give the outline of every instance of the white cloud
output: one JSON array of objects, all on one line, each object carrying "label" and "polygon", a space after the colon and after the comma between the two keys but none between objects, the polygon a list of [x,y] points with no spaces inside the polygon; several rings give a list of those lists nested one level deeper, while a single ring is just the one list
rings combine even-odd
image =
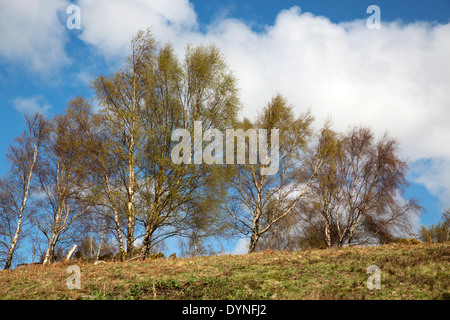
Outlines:
[{"label": "white cloud", "polygon": [[0,5],[0,58],[12,61],[25,68],[43,74],[48,74],[57,69],[61,66],[70,62],[64,48],[66,42],[65,29],[65,25],[60,22],[58,15],[65,11],[69,3],[67,0],[43,0],[39,1],[31,0],[15,0],[13,1],[2,1]]},{"label": "white cloud", "polygon": [[197,27],[196,14],[191,3],[187,0],[167,0],[163,1],[155,0],[132,0],[128,1],[118,0],[78,0],[78,4],[81,10],[82,32],[80,39],[96,48],[108,58],[124,57],[128,52],[131,39],[139,29],[146,29],[150,27],[154,36],[163,40],[173,39],[179,36],[180,34]]},{"label": "white cloud", "polygon": [[37,95],[29,98],[18,97],[16,98],[12,101],[15,109],[20,112],[22,113],[26,113],[31,114],[38,112],[42,114],[45,114],[50,110],[51,106],[41,95]]},{"label": "white cloud", "polygon": [[143,239],[141,238],[137,238],[133,243],[134,247],[137,248],[141,247],[143,243]]},{"label": "white cloud", "polygon": [[450,111],[447,106],[450,99],[450,64],[447,58],[450,54],[450,44],[443,35],[450,39],[450,24],[433,26],[425,23],[402,25],[395,23],[384,25],[381,30],[368,30],[363,20],[344,24],[335,24],[324,18],[302,13],[296,8],[279,13],[274,26],[268,26],[265,33],[257,34],[241,23],[233,20],[223,21],[212,33],[206,35],[223,48],[230,63],[240,80],[246,115],[252,117],[277,90],[288,97],[298,112],[310,107],[320,122],[330,115],[337,129],[342,130],[353,124],[368,124],[379,134],[387,130],[400,139],[404,155],[414,160],[424,157],[450,156],[450,148],[441,148],[450,142]]},{"label": "white cloud", "polygon": [[237,255],[243,254],[247,254],[249,249],[249,247],[250,239],[246,238],[241,238],[237,240],[234,248],[232,254]]},{"label": "white cloud", "polygon": [[413,182],[424,185],[430,193],[440,199],[444,208],[450,208],[450,159],[442,158],[435,158],[433,159],[424,159],[417,161],[412,165],[411,170],[410,178]]}]

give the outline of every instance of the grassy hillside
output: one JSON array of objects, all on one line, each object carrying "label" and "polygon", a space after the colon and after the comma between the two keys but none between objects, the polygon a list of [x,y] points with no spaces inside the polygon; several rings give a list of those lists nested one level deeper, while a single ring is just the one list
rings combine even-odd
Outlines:
[{"label": "grassy hillside", "polygon": [[[68,263],[59,263],[49,266],[33,265],[0,271],[0,299],[450,299],[450,244],[427,244],[405,245],[398,244],[367,248],[359,247],[323,250],[310,250],[294,252],[263,252],[247,255],[234,256],[230,255],[200,257],[185,259],[163,259],[142,261],[112,262],[97,265],[72,261]],[[66,281],[70,274],[66,273],[68,265],[77,264],[81,269],[81,289],[67,289]],[[381,289],[369,290],[366,285],[367,279],[371,275],[366,273],[369,265],[377,265],[381,270]]]}]

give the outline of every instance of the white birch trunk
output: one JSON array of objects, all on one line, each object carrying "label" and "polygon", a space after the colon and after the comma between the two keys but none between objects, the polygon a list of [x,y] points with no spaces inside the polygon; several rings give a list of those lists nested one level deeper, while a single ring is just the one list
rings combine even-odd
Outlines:
[{"label": "white birch trunk", "polygon": [[77,245],[73,245],[69,252],[68,253],[65,259],[66,262],[70,260],[71,257],[77,248]]},{"label": "white birch trunk", "polygon": [[23,216],[28,198],[32,177],[33,172],[37,157],[38,150],[38,146],[36,145],[33,152],[33,158],[28,174],[23,194],[22,202],[21,206],[19,210],[17,226],[7,255],[7,261],[5,265],[5,269],[9,269],[11,265],[13,256],[15,250],[17,245],[22,224]]}]

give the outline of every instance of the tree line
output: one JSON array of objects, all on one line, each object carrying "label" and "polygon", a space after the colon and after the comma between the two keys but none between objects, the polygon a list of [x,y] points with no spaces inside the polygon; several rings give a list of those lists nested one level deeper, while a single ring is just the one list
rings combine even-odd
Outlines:
[{"label": "tree line", "polygon": [[419,237],[421,241],[426,242],[432,242],[441,243],[450,241],[450,209],[447,209],[442,215],[441,221],[435,225],[431,225],[427,227],[422,225],[419,232]]},{"label": "tree line", "polygon": [[[6,156],[11,170],[0,179],[0,258],[6,269],[10,268],[18,245],[27,239],[33,248],[33,262],[37,253],[44,264],[55,262],[59,250],[70,242],[79,245],[78,256],[98,257],[108,254],[121,261],[134,257],[147,258],[164,244],[164,240],[174,236],[185,240],[182,247],[193,255],[207,253],[205,241],[213,237],[246,236],[250,238],[249,252],[267,248],[288,250],[306,246],[326,247],[391,242],[398,235],[410,231],[413,219],[422,210],[414,199],[404,200],[402,193],[406,186],[407,162],[399,157],[399,142],[387,134],[377,139],[370,128],[356,126],[343,133],[334,131],[329,121],[318,131],[313,128],[314,118],[310,111],[296,116],[286,98],[277,94],[262,108],[254,120],[239,120],[240,102],[237,81],[219,49],[213,45],[187,45],[182,60],[177,56],[171,44],[159,45],[148,31],[139,31],[131,42],[131,52],[122,68],[113,74],[97,76],[91,83],[99,107],[95,108],[86,98],[78,97],[70,101],[63,113],[47,118],[40,114],[25,115],[25,131],[11,143]],[[278,162],[278,172],[270,175],[261,174],[261,169],[269,166],[265,160],[249,161],[252,146],[250,136],[234,145],[234,152],[245,150],[245,161],[233,165],[221,163],[174,163],[171,156],[174,146],[180,141],[173,141],[172,132],[180,128],[193,133],[195,121],[201,121],[203,129],[240,129],[247,133],[252,129],[279,129],[278,153],[270,155],[270,160]],[[38,254],[36,248],[42,236],[45,240],[45,248]],[[266,142],[269,147],[274,143],[269,135]],[[204,136],[204,145],[213,138]]]}]

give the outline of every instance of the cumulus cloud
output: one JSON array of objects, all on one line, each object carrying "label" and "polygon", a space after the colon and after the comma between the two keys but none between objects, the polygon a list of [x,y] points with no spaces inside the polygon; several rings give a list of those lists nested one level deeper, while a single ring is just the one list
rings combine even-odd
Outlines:
[{"label": "cumulus cloud", "polygon": [[42,113],[40,114],[45,114],[50,110],[51,106],[43,97],[42,95],[39,95],[28,98],[20,97],[16,98],[12,101],[15,109],[20,112],[22,113],[33,114],[37,112]]},{"label": "cumulus cloud", "polygon": [[320,121],[330,116],[338,129],[345,130],[349,125],[358,124],[369,125],[380,134],[387,130],[401,140],[405,155],[414,160],[424,157],[450,156],[450,148],[439,147],[450,142],[449,129],[450,112],[447,106],[450,99],[450,65],[446,57],[450,56],[450,43],[444,39],[450,36],[450,25],[434,25],[423,23],[406,25],[396,22],[383,25],[382,30],[369,30],[363,20],[349,23],[335,24],[325,18],[302,12],[296,7],[280,13],[273,26],[268,26],[265,33],[257,34],[241,22],[233,20],[223,21],[208,36],[223,48],[230,64],[240,79],[245,114],[252,117],[277,90],[288,97],[298,112],[310,108]]},{"label": "cumulus cloud", "polygon": [[39,1],[31,0],[15,0],[13,1],[2,1],[0,11],[0,58],[12,61],[21,66],[32,71],[44,74],[48,74],[65,64],[71,62],[65,51],[64,46],[66,42],[65,25],[61,23],[60,19],[61,15],[70,3],[65,0],[43,0]]},{"label": "cumulus cloud", "polygon": [[249,247],[250,239],[246,238],[241,238],[237,240],[233,250],[232,254],[237,255],[244,254],[248,253]]},{"label": "cumulus cloud", "polygon": [[81,8],[82,31],[80,39],[96,48],[100,53],[109,58],[123,57],[127,54],[130,47],[131,38],[136,34],[139,29],[146,29],[150,27],[154,36],[161,40],[167,40],[176,38],[188,31],[197,28],[196,14],[192,5],[188,0],[168,0],[164,1],[152,0],[132,0],[128,1],[116,0],[80,0],[76,2]]},{"label": "cumulus cloud", "polygon": [[411,167],[411,172],[408,178],[413,182],[424,185],[432,195],[439,198],[443,207],[448,209],[450,206],[450,159],[446,158],[433,158],[431,159],[422,159],[415,162]]}]

